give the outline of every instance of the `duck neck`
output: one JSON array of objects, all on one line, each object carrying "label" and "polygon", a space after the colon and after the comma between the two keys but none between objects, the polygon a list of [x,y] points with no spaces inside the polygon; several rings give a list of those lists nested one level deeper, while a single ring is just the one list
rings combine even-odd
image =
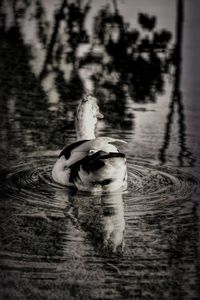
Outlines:
[{"label": "duck neck", "polygon": [[88,116],[84,116],[86,117],[84,118],[77,117],[76,120],[76,128],[77,140],[89,139],[95,139],[95,134],[97,119],[93,118],[95,117],[90,117],[88,114]]}]

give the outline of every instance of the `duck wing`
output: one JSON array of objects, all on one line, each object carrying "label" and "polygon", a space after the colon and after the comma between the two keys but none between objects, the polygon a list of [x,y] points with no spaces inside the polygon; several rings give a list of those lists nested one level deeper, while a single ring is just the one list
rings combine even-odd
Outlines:
[{"label": "duck wing", "polygon": [[74,182],[78,179],[79,180],[82,173],[82,172],[88,175],[88,180],[93,180],[93,183],[97,184],[101,184],[105,185],[110,183],[112,180],[112,178],[102,178],[101,175],[99,179],[95,178],[94,174],[97,172],[106,165],[108,160],[115,158],[120,158],[124,160],[125,156],[123,153],[116,152],[108,153],[104,151],[99,151],[91,155],[87,156],[86,156],[82,159],[78,161],[70,166],[71,171],[69,180],[70,182]]},{"label": "duck wing", "polygon": [[80,140],[82,141],[78,141],[71,144],[64,148],[59,155],[59,159],[62,156],[64,156],[67,161],[70,158],[72,151],[76,149],[76,148],[82,144],[85,144],[83,143],[90,141],[88,140]]},{"label": "duck wing", "polygon": [[66,160],[66,166],[69,167],[79,161],[88,156],[90,156],[90,152],[95,153],[99,151],[105,151],[107,154],[111,152],[115,152],[117,153],[119,152],[116,146],[112,145],[115,143],[126,143],[126,142],[120,139],[113,138],[109,137],[98,137],[98,138],[90,140],[82,140],[71,144],[61,151],[59,158],[64,155],[64,156]]}]

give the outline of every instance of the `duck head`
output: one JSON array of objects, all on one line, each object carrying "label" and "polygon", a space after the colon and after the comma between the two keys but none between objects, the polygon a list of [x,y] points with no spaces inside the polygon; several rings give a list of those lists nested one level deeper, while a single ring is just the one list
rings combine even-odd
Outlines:
[{"label": "duck head", "polygon": [[90,95],[85,95],[87,96],[84,96],[79,105],[77,109],[76,120],[76,128],[77,138],[78,140],[87,139],[94,139],[95,137],[95,132],[96,124],[98,120],[104,117],[102,113],[100,112],[99,107],[97,103],[97,99],[94,97]]}]

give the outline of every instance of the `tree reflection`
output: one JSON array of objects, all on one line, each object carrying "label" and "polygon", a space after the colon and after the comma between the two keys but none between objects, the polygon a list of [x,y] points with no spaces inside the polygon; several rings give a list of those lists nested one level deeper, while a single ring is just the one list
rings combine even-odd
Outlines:
[{"label": "tree reflection", "polygon": [[174,52],[174,58],[173,56],[175,68],[174,79],[174,84],[172,93],[172,97],[171,101],[169,105],[169,110],[165,127],[164,141],[162,147],[159,151],[159,158],[162,163],[166,163],[166,153],[170,142],[172,129],[173,119],[175,112],[177,106],[178,119],[179,133],[178,139],[179,138],[180,151],[178,155],[178,159],[180,166],[184,166],[185,163],[189,163],[190,167],[194,164],[194,160],[191,153],[188,149],[186,145],[186,132],[185,134],[186,128],[185,121],[184,108],[182,100],[182,94],[180,84],[181,86],[181,75],[182,71],[181,67],[182,57],[181,51],[182,53],[183,33],[184,11],[184,5],[182,0],[178,0],[177,5],[177,12],[176,35],[176,46]]},{"label": "tree reflection", "polygon": [[[39,75],[40,80],[43,80],[50,72],[54,72],[55,82],[60,101],[64,107],[64,112],[69,109],[67,102],[68,99],[76,101],[83,97],[84,89],[82,81],[79,75],[78,68],[79,67],[77,54],[79,46],[89,41],[88,34],[84,28],[84,24],[90,7],[90,1],[78,1],[70,2],[63,0],[56,14],[55,12],[53,30],[47,47],[43,66]],[[65,65],[65,72],[63,69],[63,65]],[[42,28],[39,24],[37,28]],[[69,80],[65,80],[67,76]]]},{"label": "tree reflection", "polygon": [[[102,8],[97,15],[94,22],[94,29],[95,39],[90,50],[81,61],[81,67],[85,65],[95,66],[95,72],[90,77],[94,84],[94,91],[96,95],[101,101],[103,106],[107,108],[107,114],[114,113],[113,126],[116,122],[125,128],[130,128],[131,124],[131,119],[126,114],[126,102],[128,96],[136,102],[145,103],[150,102],[155,102],[158,94],[162,94],[164,90],[164,75],[168,72],[170,62],[168,58],[169,43],[171,39],[171,33],[165,30],[155,31],[156,17],[141,13],[138,18],[138,22],[144,30],[148,30],[149,34],[143,34],[142,30],[131,29],[129,24],[126,22],[116,6],[117,2],[114,0],[114,13],[109,6]],[[120,124],[123,115],[127,120]]]},{"label": "tree reflection", "polygon": [[47,46],[48,37],[47,32],[49,24],[47,20],[46,19],[46,15],[45,10],[40,0],[37,0],[35,4],[36,8],[35,7],[35,12],[34,17],[37,21],[37,33],[39,40],[44,47],[46,48]]},{"label": "tree reflection", "polygon": [[[45,123],[45,113],[47,106],[47,98],[40,85],[38,80],[31,70],[29,63],[30,57],[30,49],[24,45],[22,37],[18,27],[16,26],[9,29],[9,30],[1,34],[1,39],[0,54],[3,59],[0,66],[1,72],[0,79],[2,88],[0,92],[1,104],[5,113],[2,116],[2,121],[7,119],[7,123],[5,127],[8,131],[7,142],[9,141],[8,149],[7,153],[12,152],[14,155],[16,148],[14,145],[20,144],[22,149],[26,146],[26,133],[28,129],[33,130],[40,126],[41,129],[41,120],[43,120],[43,127]],[[45,133],[40,132],[40,134],[36,140],[39,142],[44,138]],[[16,134],[17,128],[20,127],[19,134]],[[35,130],[35,134],[37,134],[37,130]],[[33,140],[35,137],[33,133]],[[13,113],[10,113],[11,109]]]},{"label": "tree reflection", "polygon": [[[32,140],[44,145],[48,143],[52,145],[56,144],[61,145],[65,139],[64,132],[66,128],[74,128],[73,116],[77,102],[88,89],[99,99],[101,108],[105,115],[105,122],[114,128],[132,130],[134,117],[128,108],[128,99],[138,103],[156,102],[158,96],[164,93],[166,77],[177,63],[178,59],[178,50],[181,46],[181,42],[176,44],[173,50],[171,40],[172,34],[165,29],[159,29],[157,25],[157,17],[144,13],[138,14],[138,27],[133,29],[120,12],[117,0],[112,1],[113,8],[108,5],[100,9],[96,14],[94,21],[91,36],[87,31],[86,22],[93,2],[89,0],[82,1],[78,0],[71,1],[63,0],[54,7],[52,21],[47,17],[48,13],[44,0],[31,1],[23,0],[4,2],[0,2],[1,50],[1,56],[6,58],[1,63],[2,72],[0,76],[4,86],[1,92],[4,104],[14,94],[16,103],[15,108],[23,128],[32,130]],[[169,141],[175,102],[178,107],[180,129],[179,131],[181,150],[179,160],[184,156],[190,156],[186,146],[184,112],[180,92],[178,96],[177,83],[179,79],[180,67],[177,67],[174,78],[174,94],[170,107],[163,146],[160,152],[160,160],[164,162]],[[33,43],[28,47],[23,36],[23,24],[29,16],[35,24],[36,41],[41,47],[42,57],[40,61],[40,69],[38,73],[34,72],[30,65],[34,60],[36,56]],[[12,12],[13,20],[8,29],[8,13],[5,9],[5,5]],[[54,93],[53,100],[55,105],[52,110],[51,93],[52,89]],[[72,117],[66,121],[66,115]],[[42,131],[37,129],[43,127]],[[59,137],[62,131],[62,138]],[[51,126],[47,126],[50,121]]]},{"label": "tree reflection", "polygon": [[[154,32],[153,36],[149,35],[142,36],[142,32],[134,29],[130,29],[130,25],[125,22],[123,17],[116,10],[114,14],[112,14],[107,7],[97,16],[95,25],[97,38],[100,43],[104,45],[104,52],[102,59],[107,55],[108,57],[107,62],[102,61],[103,69],[103,82],[98,85],[97,90],[108,81],[106,77],[115,72],[118,74],[118,82],[114,85],[116,86],[120,85],[120,90],[126,90],[135,102],[142,102],[155,101],[157,93],[162,93],[164,86],[164,79],[163,77],[169,63],[166,52],[171,36],[170,32],[163,30],[159,32]],[[156,20],[156,17],[140,14],[139,21],[141,22],[141,16],[143,16],[142,24],[144,28],[148,28],[149,24],[149,20]],[[155,21],[149,29],[150,33],[154,29]],[[161,57],[158,52],[163,52]]]}]

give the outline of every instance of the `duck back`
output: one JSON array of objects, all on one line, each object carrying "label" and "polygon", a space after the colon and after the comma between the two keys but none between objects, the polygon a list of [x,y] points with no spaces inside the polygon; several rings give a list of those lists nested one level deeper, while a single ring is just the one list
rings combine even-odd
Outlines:
[{"label": "duck back", "polygon": [[103,151],[99,151],[95,153],[90,155],[89,155],[78,161],[70,167],[71,171],[69,181],[75,185],[79,190],[87,191],[89,190],[93,192],[96,191],[113,191],[118,190],[120,186],[122,190],[126,189],[127,185],[127,175],[125,154],[118,152],[112,152],[108,153]]}]

